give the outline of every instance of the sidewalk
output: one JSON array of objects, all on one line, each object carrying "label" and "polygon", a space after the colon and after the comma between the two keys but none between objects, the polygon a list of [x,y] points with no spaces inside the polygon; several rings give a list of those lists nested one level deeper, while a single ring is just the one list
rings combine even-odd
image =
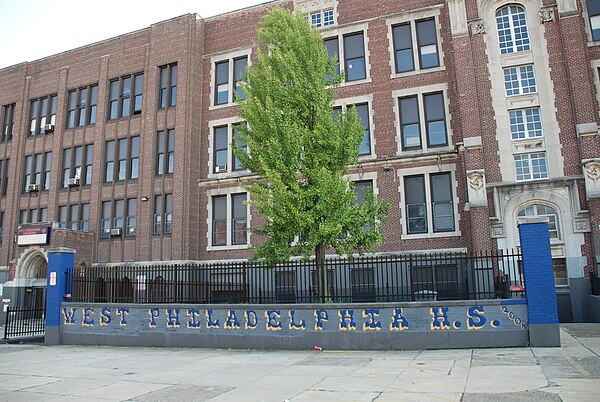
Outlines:
[{"label": "sidewalk", "polygon": [[269,351],[59,346],[0,344],[0,401],[74,400],[199,401],[401,401],[424,400],[475,401],[598,401],[600,393],[600,324],[567,324],[561,328],[562,348],[520,348],[423,351],[369,351],[352,352],[322,351]]}]

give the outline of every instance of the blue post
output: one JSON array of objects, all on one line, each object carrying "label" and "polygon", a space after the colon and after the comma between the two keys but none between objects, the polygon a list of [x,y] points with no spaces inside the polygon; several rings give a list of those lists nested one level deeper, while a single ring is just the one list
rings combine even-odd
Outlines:
[{"label": "blue post", "polygon": [[46,319],[45,344],[52,345],[56,345],[61,344],[60,328],[61,318],[60,308],[64,298],[67,282],[67,272],[72,272],[74,262],[75,250],[67,248],[53,248],[48,253],[48,278],[46,296]]},{"label": "blue post", "polygon": [[523,258],[523,270],[528,309],[528,314],[530,345],[538,347],[560,347],[560,333],[557,308],[556,293],[547,218],[527,218],[519,221],[519,233]]}]

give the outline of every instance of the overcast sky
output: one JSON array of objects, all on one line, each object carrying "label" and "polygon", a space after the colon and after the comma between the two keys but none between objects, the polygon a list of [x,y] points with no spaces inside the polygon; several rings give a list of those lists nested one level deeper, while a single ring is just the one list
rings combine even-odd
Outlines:
[{"label": "overcast sky", "polygon": [[266,2],[268,0],[0,0],[0,68],[27,61],[31,61],[150,26],[151,24],[187,13],[197,13],[204,18]]}]

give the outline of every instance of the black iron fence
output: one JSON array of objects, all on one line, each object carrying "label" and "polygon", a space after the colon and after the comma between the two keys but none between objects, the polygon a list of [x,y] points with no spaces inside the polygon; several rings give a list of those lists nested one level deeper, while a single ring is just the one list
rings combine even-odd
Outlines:
[{"label": "black iron fence", "polygon": [[43,336],[45,333],[45,309],[40,307],[8,307],[6,315],[4,339],[23,337]]},{"label": "black iron fence", "polygon": [[458,300],[508,298],[523,294],[524,290],[520,266],[521,255],[514,252],[496,251],[484,254],[469,255],[461,253],[450,253],[326,259],[325,287],[319,286],[321,279],[314,261],[292,261],[269,268],[260,262],[193,263],[162,265],[99,265],[75,268],[68,276],[68,286],[72,300],[77,302],[178,303],[251,303],[255,304],[332,302],[337,303],[420,301],[435,300]]}]

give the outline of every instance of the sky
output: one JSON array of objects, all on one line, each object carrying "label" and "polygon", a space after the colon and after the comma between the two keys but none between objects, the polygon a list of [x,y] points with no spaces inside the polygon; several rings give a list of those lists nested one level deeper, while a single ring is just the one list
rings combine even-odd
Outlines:
[{"label": "sky", "polygon": [[269,0],[0,0],[0,68],[38,59],[147,27],[154,23],[188,13],[196,13],[205,18],[257,4],[263,3]]}]

